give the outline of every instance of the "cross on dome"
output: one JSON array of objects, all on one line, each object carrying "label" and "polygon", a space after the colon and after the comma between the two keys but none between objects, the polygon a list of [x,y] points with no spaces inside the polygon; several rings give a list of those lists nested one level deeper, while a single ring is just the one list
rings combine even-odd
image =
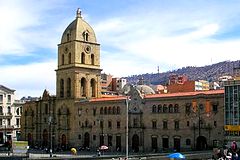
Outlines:
[{"label": "cross on dome", "polygon": [[77,10],[76,17],[78,18],[82,18],[81,13],[81,11],[79,7]]}]

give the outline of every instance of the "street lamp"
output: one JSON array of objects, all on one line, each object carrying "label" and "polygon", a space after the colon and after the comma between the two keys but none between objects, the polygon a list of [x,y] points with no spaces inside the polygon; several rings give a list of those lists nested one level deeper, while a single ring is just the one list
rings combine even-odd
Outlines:
[{"label": "street lamp", "polygon": [[53,117],[51,116],[49,116],[48,123],[49,121],[50,129],[50,157],[52,157],[52,121]]},{"label": "street lamp", "polygon": [[128,102],[129,103],[131,99],[127,96],[126,101],[126,160],[128,160],[128,120],[129,122],[128,117],[128,109],[129,107],[128,104],[129,106]]}]

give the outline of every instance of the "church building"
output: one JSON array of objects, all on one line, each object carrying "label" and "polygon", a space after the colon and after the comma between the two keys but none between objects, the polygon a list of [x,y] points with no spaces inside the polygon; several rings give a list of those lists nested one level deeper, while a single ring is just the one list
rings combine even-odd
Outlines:
[{"label": "church building", "polygon": [[93,28],[82,18],[80,10],[78,8],[75,20],[64,30],[62,37],[61,42],[58,46],[58,65],[56,71],[56,96],[50,95],[46,89],[41,98],[37,101],[27,102],[23,108],[21,124],[22,139],[27,140],[30,146],[46,147],[56,149],[68,149],[71,147],[77,147],[88,148],[94,152],[99,146],[106,145],[109,147],[109,151],[115,151],[124,152],[126,149],[126,138],[128,138],[129,152],[155,152],[175,150],[179,150],[206,149],[223,142],[224,132],[223,128],[224,122],[223,117],[224,91],[220,90],[178,93],[164,94],[154,94],[151,88],[145,85],[127,87],[126,95],[120,96],[107,96],[101,95],[100,45],[97,41]]}]

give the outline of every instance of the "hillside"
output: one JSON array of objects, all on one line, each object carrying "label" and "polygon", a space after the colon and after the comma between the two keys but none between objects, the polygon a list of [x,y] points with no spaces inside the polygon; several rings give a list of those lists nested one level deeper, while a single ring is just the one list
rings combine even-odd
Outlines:
[{"label": "hillside", "polygon": [[171,74],[186,75],[191,80],[200,80],[217,81],[218,77],[225,75],[232,75],[233,73],[233,68],[239,66],[240,62],[240,60],[236,61],[227,61],[221,62],[214,64],[201,67],[196,67],[190,66],[175,70],[161,73],[148,73],[139,75],[135,75],[127,77],[124,78],[126,78],[128,82],[135,84],[139,81],[140,78],[143,78],[146,83],[149,84],[161,84],[165,85],[168,81],[168,79]]}]

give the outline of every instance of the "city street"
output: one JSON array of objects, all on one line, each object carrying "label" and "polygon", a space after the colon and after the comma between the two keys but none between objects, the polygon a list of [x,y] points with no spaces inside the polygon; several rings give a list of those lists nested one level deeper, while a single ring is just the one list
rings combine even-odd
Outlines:
[{"label": "city street", "polygon": [[[53,157],[50,157],[50,154],[42,153],[40,152],[42,151],[36,152],[37,151],[29,153],[29,158],[27,158],[23,155],[19,156],[15,156],[11,154],[12,155],[8,156],[7,153],[1,153],[0,156],[1,159],[69,159],[95,159],[114,160],[124,159],[125,154],[124,153],[120,154],[120,153],[107,152],[103,155],[99,156],[97,156],[97,154],[93,152],[80,152],[76,155],[73,155],[69,152],[65,152],[53,153]],[[171,153],[135,153],[129,155],[129,159],[134,160],[145,159],[149,159],[153,160],[162,159],[170,159],[166,157]],[[210,159],[212,156],[212,150],[207,150],[209,151],[201,151],[187,152],[183,152],[183,153],[186,157],[186,159]]]}]

